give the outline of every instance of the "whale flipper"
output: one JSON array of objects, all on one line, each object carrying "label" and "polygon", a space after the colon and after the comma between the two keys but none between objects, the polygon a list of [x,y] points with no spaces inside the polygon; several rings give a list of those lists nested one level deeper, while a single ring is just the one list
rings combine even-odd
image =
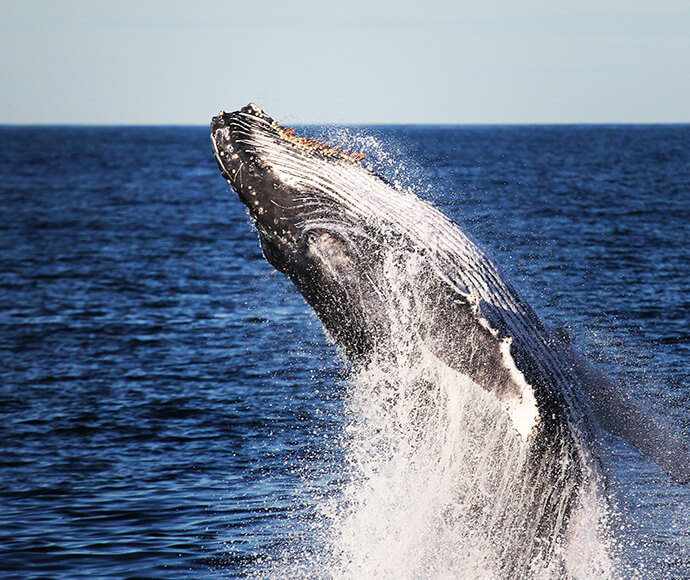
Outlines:
[{"label": "whale flipper", "polygon": [[562,339],[561,346],[566,357],[580,381],[581,390],[586,395],[600,426],[610,433],[621,437],[630,443],[641,452],[655,460],[671,478],[680,483],[690,482],[690,449],[687,444],[674,429],[658,420],[635,401],[621,383],[615,382],[580,355]]}]

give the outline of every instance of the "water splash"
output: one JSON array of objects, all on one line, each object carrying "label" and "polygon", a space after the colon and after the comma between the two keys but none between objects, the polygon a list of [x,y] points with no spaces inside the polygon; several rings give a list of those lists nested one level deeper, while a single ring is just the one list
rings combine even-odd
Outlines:
[{"label": "water splash", "polygon": [[[452,573],[474,578],[493,569],[498,560],[488,532],[492,527],[493,513],[486,501],[488,492],[507,501],[507,482],[525,458],[521,443],[491,396],[429,355],[424,365],[406,369],[394,380],[380,369],[360,375],[353,386],[350,458],[357,476],[346,491],[342,519],[335,538],[339,551],[339,571],[343,576],[412,577],[437,577]],[[508,463],[499,467],[502,457],[507,457]]]},{"label": "water splash", "polygon": [[[513,554],[525,548],[524,520],[529,514],[529,507],[519,499],[535,482],[523,481],[527,449],[493,396],[427,353],[416,367],[378,368],[359,373],[352,384],[347,444],[352,478],[341,499],[332,503],[333,516],[331,574],[335,577],[424,578],[506,578],[515,570]],[[571,535],[552,549],[562,557],[530,562],[528,567],[531,578],[577,577],[582,578],[611,578],[614,573],[602,524],[606,511],[594,487],[581,495],[581,501],[573,517]]]}]

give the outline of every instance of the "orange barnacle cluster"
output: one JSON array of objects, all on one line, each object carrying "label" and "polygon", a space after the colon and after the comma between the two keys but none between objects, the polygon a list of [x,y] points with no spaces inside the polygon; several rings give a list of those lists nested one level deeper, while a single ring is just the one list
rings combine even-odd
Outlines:
[{"label": "orange barnacle cluster", "polygon": [[274,127],[281,138],[302,149],[311,152],[320,154],[329,157],[344,159],[348,161],[358,163],[364,160],[365,156],[362,152],[347,150],[341,150],[341,146],[333,146],[313,138],[307,138],[296,135],[294,128],[289,128],[274,124]]}]

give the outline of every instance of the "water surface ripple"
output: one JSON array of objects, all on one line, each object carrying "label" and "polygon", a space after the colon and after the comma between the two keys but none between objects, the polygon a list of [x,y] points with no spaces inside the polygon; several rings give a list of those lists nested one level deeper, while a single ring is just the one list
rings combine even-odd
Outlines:
[{"label": "water surface ripple", "polygon": [[[318,537],[319,502],[343,489],[341,446],[345,369],[304,302],[288,282],[264,261],[244,210],[216,170],[206,128],[73,128],[5,127],[0,129],[0,571],[2,578],[70,578],[87,577],[209,578],[242,576],[262,562],[322,550]],[[417,191],[442,207],[492,253],[545,320],[568,328],[583,350],[629,384],[639,398],[690,437],[690,126],[574,127],[379,127],[366,130],[402,160],[397,165],[377,160],[388,177],[427,184]],[[690,490],[669,481],[655,466],[612,437],[604,461],[609,468],[625,577],[674,578],[690,576]]]}]

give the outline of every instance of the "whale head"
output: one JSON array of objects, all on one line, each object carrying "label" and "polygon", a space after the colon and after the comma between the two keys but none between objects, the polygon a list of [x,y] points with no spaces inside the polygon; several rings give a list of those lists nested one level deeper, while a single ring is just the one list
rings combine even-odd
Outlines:
[{"label": "whale head", "polygon": [[[352,154],[316,140],[296,136],[293,130],[282,127],[255,105],[251,104],[233,113],[222,112],[211,120],[212,141],[215,157],[222,173],[246,206],[258,232],[263,253],[268,262],[291,279],[351,360],[360,358],[372,350],[382,322],[376,320],[378,293],[369,270],[380,266],[379,244],[375,242],[381,232],[370,219],[378,212],[375,196],[366,197],[366,193],[383,183],[379,177],[362,165],[363,154]],[[357,198],[350,196],[353,190],[357,192]]]}]

